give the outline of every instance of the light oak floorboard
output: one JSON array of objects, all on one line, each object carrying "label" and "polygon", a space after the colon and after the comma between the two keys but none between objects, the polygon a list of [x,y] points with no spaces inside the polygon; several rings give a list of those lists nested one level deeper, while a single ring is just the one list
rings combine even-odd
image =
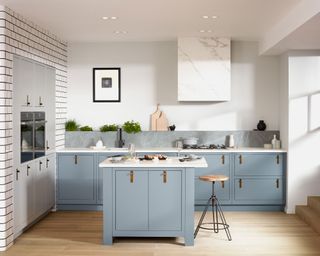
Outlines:
[{"label": "light oak floorboard", "polygon": [[[73,212],[61,211],[50,214],[19,237],[10,249],[0,255],[17,256],[82,256],[86,255],[95,256],[105,255],[112,256],[151,256],[170,255],[174,256],[199,255],[203,256],[216,255],[272,255],[289,256],[320,255],[320,236],[296,216],[277,212],[225,212],[226,217],[231,227],[232,240],[230,243],[226,238],[224,230],[217,234],[204,230],[200,230],[196,239],[194,247],[183,247],[183,238],[116,238],[113,246],[102,246],[102,212]],[[196,222],[202,213],[196,212]],[[212,216],[208,215],[206,221],[210,221]]]}]

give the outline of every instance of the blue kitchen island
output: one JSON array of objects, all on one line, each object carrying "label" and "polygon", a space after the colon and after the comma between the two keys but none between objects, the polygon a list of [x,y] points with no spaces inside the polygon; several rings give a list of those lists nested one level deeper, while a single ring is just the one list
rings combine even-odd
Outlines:
[{"label": "blue kitchen island", "polygon": [[108,158],[99,164],[100,170],[103,174],[103,243],[107,245],[112,245],[114,237],[184,237],[185,245],[190,246],[194,245],[194,198],[195,168],[204,168],[208,167],[206,160],[203,158],[197,160],[180,162],[177,157],[173,157],[166,160],[149,161],[133,160],[113,162]]}]

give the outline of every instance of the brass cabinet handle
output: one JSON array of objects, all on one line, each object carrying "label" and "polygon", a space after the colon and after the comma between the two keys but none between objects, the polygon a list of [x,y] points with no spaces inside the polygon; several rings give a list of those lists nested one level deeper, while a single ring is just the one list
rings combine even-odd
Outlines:
[{"label": "brass cabinet handle", "polygon": [[243,158],[241,154],[239,157],[239,164],[242,164],[243,162]]},{"label": "brass cabinet handle", "polygon": [[163,177],[163,183],[167,183],[167,171],[164,170],[162,175]]},{"label": "brass cabinet handle", "polygon": [[280,186],[279,181],[281,180],[277,179],[276,182],[276,188],[279,188],[279,184]]},{"label": "brass cabinet handle", "polygon": [[241,178],[240,180],[239,178],[239,188],[242,188],[243,183]]},{"label": "brass cabinet handle", "polygon": [[39,106],[42,106],[43,105],[41,96],[39,96]]},{"label": "brass cabinet handle", "polygon": [[222,165],[226,164],[225,163],[225,155],[222,155],[221,158]]},{"label": "brass cabinet handle", "polygon": [[31,105],[30,104],[29,95],[27,95],[27,106]]},{"label": "brass cabinet handle", "polygon": [[49,150],[50,149],[49,144],[47,139],[46,141],[46,149]]},{"label": "brass cabinet handle", "polygon": [[276,160],[277,164],[280,164],[280,157],[281,156],[277,155]]},{"label": "brass cabinet handle", "polygon": [[30,167],[31,166],[27,165],[27,176],[29,176],[29,171]]},{"label": "brass cabinet handle", "polygon": [[221,181],[221,185],[223,189],[225,186],[225,182],[223,181]]},{"label": "brass cabinet handle", "polygon": [[46,162],[46,167],[47,169],[49,165],[49,161],[50,161],[47,157]]},{"label": "brass cabinet handle", "polygon": [[134,171],[130,171],[130,183],[133,183],[134,181]]},{"label": "brass cabinet handle", "polygon": [[78,162],[78,156],[76,154],[74,158],[74,162],[77,166]]},{"label": "brass cabinet handle", "polygon": [[42,163],[43,165],[42,161],[39,161],[39,171],[41,171]]},{"label": "brass cabinet handle", "polygon": [[20,169],[19,171],[19,169],[16,169],[16,180],[20,179],[19,178]]}]

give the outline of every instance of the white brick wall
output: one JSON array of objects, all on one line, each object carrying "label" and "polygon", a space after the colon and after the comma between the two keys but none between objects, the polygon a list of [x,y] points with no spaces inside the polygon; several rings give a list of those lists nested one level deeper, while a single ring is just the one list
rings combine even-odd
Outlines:
[{"label": "white brick wall", "polygon": [[67,71],[67,43],[59,39],[44,29],[27,20],[18,14],[6,7],[0,5],[0,251],[6,250],[13,242],[13,178],[12,165],[13,161],[12,146],[12,109],[12,92],[14,89],[12,83],[12,76],[13,54],[23,56],[56,68],[56,102],[57,106],[56,115],[56,145],[58,149],[64,146],[64,124],[66,116]]}]

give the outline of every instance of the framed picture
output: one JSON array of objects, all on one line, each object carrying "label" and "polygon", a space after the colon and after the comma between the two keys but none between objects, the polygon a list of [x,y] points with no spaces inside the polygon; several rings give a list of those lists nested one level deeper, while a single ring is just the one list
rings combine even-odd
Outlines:
[{"label": "framed picture", "polygon": [[119,68],[93,68],[93,102],[120,102],[121,100],[121,69]]}]

